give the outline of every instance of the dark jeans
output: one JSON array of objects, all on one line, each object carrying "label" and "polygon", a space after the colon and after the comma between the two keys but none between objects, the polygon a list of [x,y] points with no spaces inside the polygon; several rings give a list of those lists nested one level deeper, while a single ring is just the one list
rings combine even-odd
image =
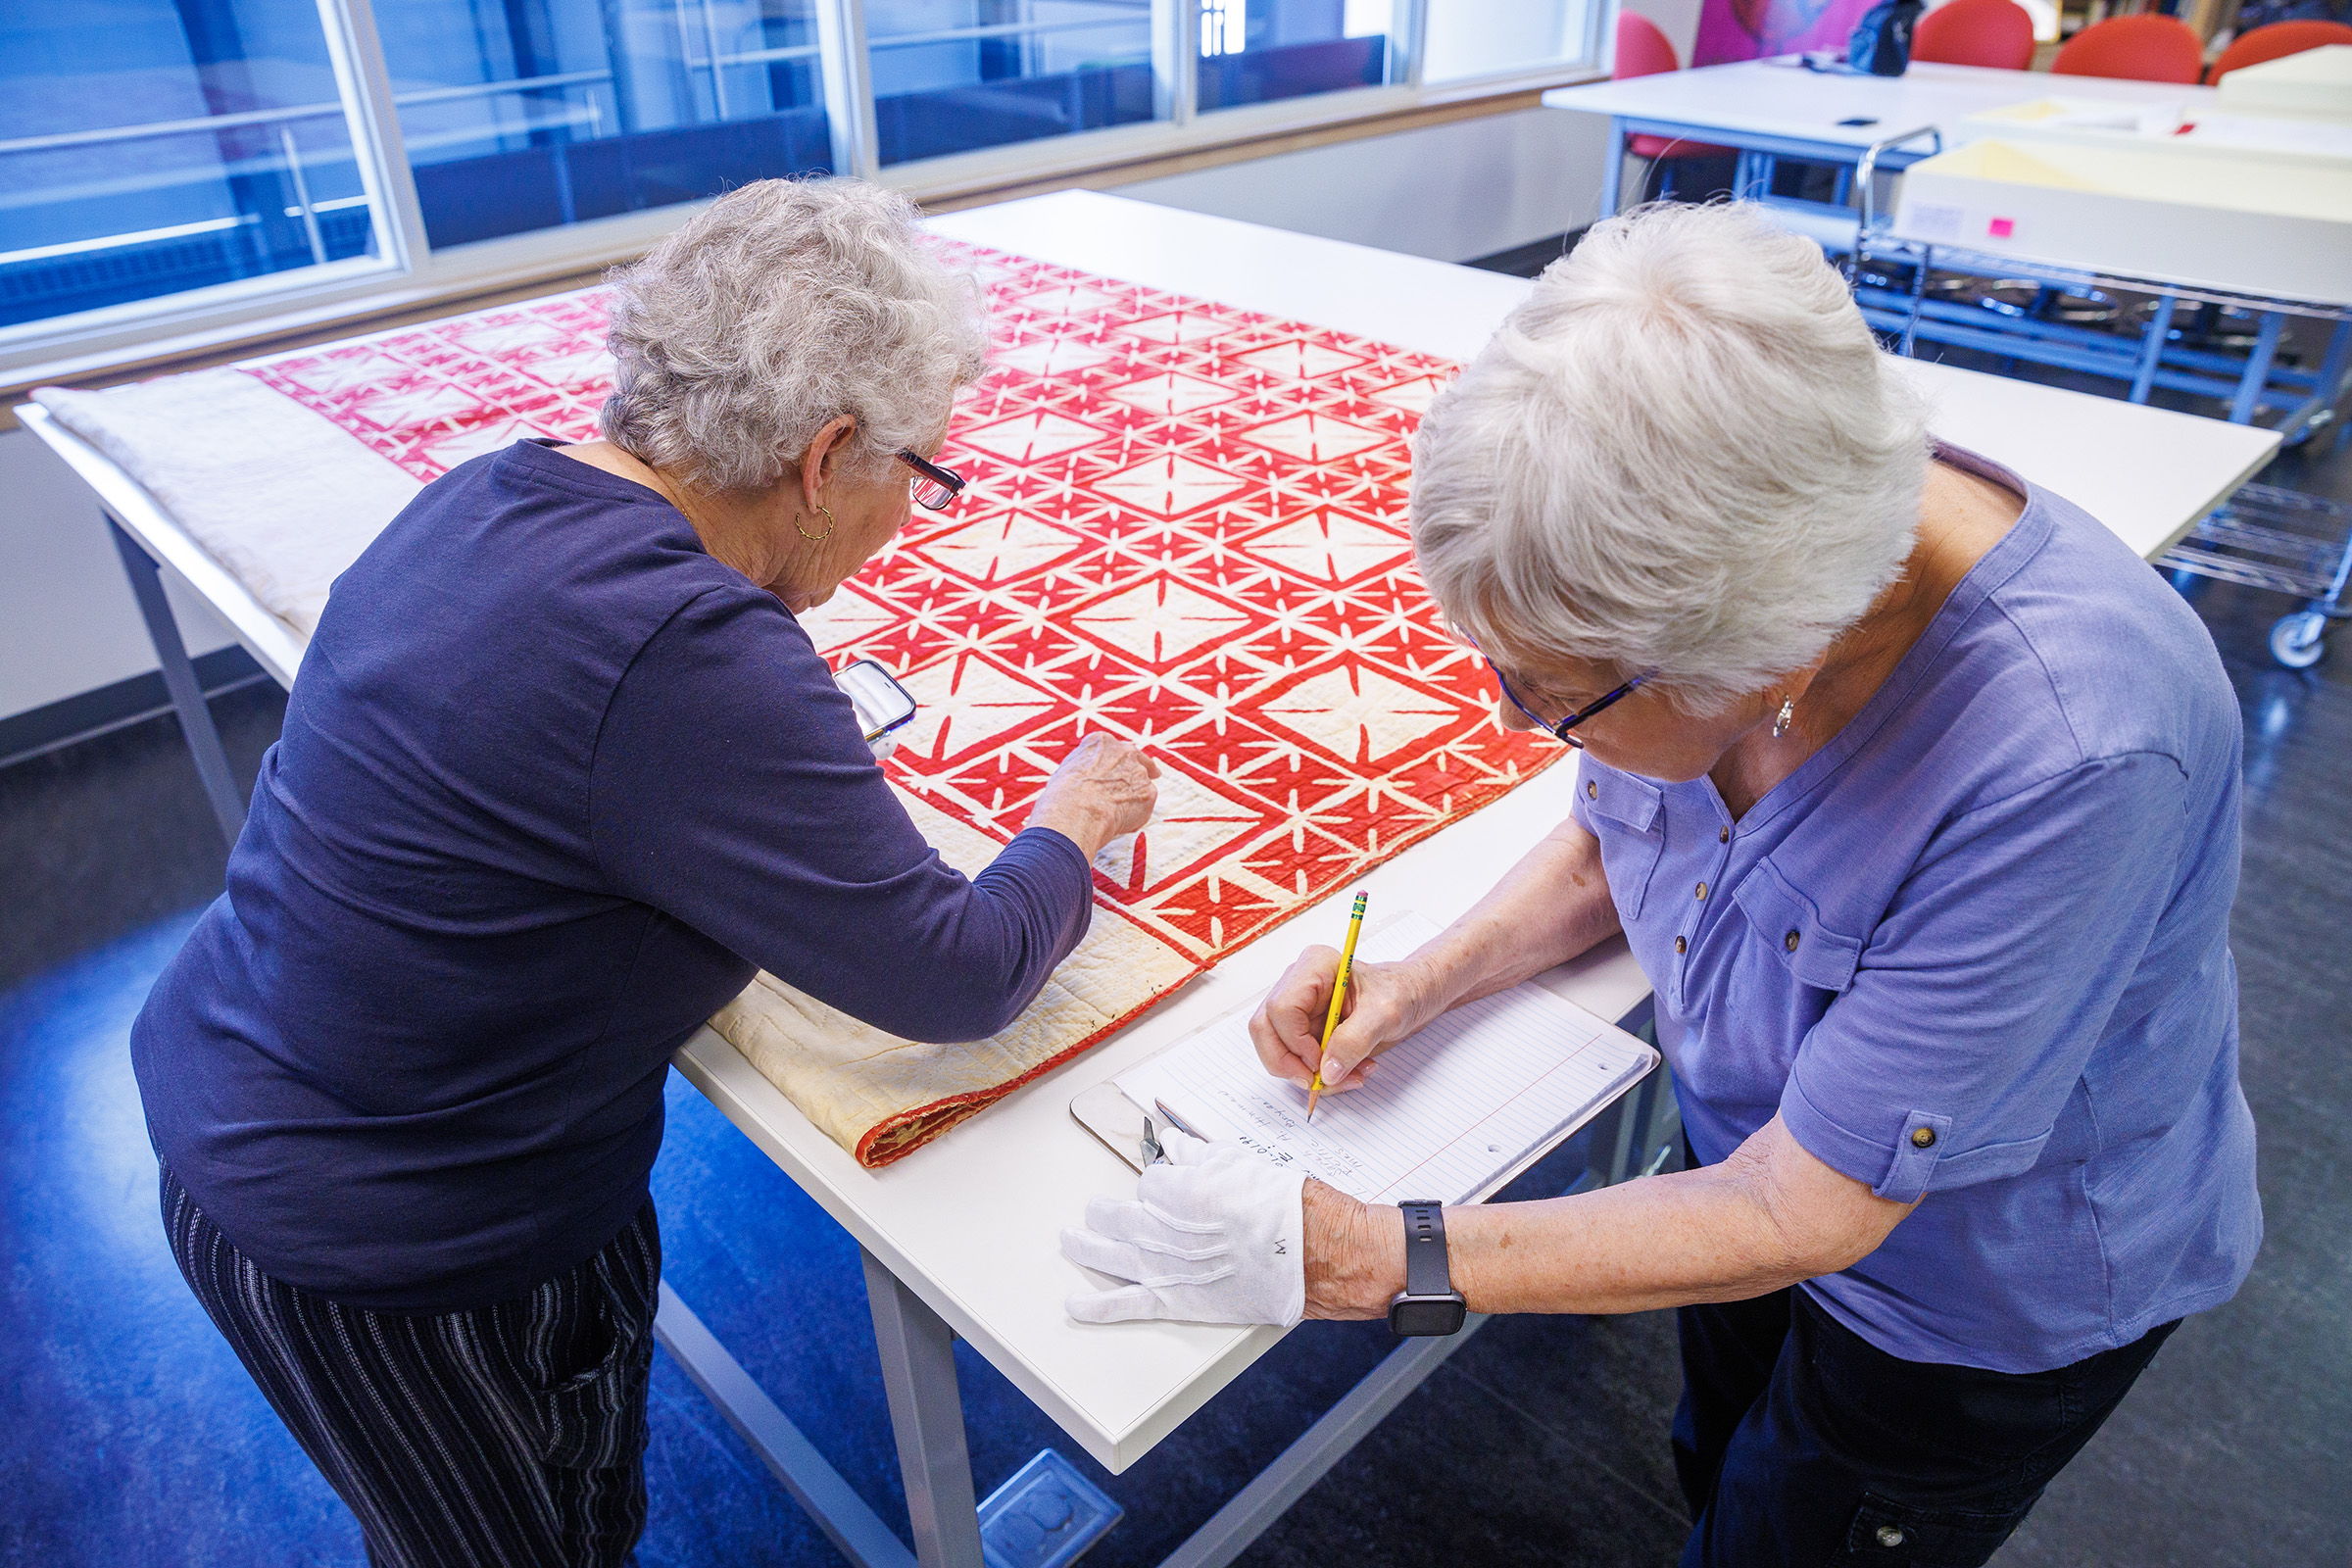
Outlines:
[{"label": "dark jeans", "polygon": [[2010,1536],[2056,1474],[2103,1423],[2178,1324],[2156,1327],[2136,1342],[2045,1373],[2014,1374],[1898,1359],[1862,1340],[1796,1288],[1747,1301],[1682,1308],[1679,1314],[1685,1389],[1672,1436],[1680,1482],[1697,1523],[1682,1556],[1682,1568],[1773,1568],[1851,1563],[1923,1568],[1977,1568]]}]

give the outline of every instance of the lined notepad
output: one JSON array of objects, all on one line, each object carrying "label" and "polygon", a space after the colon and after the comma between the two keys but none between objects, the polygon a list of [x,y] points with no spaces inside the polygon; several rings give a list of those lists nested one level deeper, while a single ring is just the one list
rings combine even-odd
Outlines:
[{"label": "lined notepad", "polygon": [[[1364,1201],[1391,1202],[1411,1199],[1456,1203],[1487,1196],[1558,1137],[1573,1131],[1649,1070],[1657,1054],[1641,1041],[1530,982],[1454,1009],[1386,1052],[1366,1088],[1322,1098],[1312,1123],[1305,1119],[1305,1092],[1265,1072],[1248,1034],[1252,1006],[1242,1008],[1112,1080],[1127,1099],[1149,1113],[1159,1100],[1206,1137],[1238,1139],[1280,1162],[1291,1163]],[[1359,956],[1379,962],[1404,956],[1433,932],[1428,921],[1411,915],[1359,946]]]}]

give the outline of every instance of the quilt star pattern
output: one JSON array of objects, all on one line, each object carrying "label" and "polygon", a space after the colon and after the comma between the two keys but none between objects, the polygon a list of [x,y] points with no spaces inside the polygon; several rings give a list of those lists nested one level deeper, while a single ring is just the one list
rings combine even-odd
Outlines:
[{"label": "quilt star pattern", "polygon": [[[1104,729],[1147,746],[1162,765],[1159,805],[1148,827],[1098,858],[1094,931],[1016,1027],[979,1046],[921,1046],[873,1031],[765,975],[713,1022],[806,1111],[867,1165],[884,1165],[1112,1032],[1216,958],[1540,770],[1548,754],[1495,726],[1484,663],[1447,636],[1412,564],[1405,516],[1411,431],[1456,366],[1393,346],[1000,252],[943,247],[983,281],[995,325],[994,370],[961,398],[945,462],[970,484],[948,514],[917,513],[897,542],[802,623],[835,666],[867,656],[896,672],[922,706],[885,768],[915,820],[952,862],[974,871],[1020,828],[1051,768],[1086,732]],[[590,290],[245,366],[420,480],[524,436],[587,439],[611,383],[604,292]]]}]

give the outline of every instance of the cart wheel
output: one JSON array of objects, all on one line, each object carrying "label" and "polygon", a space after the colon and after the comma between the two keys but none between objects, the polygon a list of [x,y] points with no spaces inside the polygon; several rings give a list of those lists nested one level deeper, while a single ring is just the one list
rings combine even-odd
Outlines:
[{"label": "cart wheel", "polygon": [[2279,618],[2271,629],[2269,640],[2271,652],[2278,663],[2292,669],[2308,668],[2317,663],[2326,651],[2324,637],[2328,618],[2319,612],[2306,611],[2290,613]]}]

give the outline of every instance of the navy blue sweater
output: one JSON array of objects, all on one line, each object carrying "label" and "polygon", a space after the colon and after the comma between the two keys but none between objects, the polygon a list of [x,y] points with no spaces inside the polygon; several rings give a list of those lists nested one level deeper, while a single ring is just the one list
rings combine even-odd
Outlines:
[{"label": "navy blue sweater", "polygon": [[662,1131],[662,1084],[673,1048],[762,968],[890,1032],[931,1042],[982,1038],[1011,1021],[1087,929],[1090,870],[1075,844],[1050,829],[1024,831],[974,880],[941,862],[892,794],[812,643],[778,601],[705,553],[686,518],[652,491],[526,442],[465,465],[426,488],[337,582],[305,659],[219,899],[160,979],[132,1032],[133,1060],[157,1152],[228,1237],[271,1276],[353,1305],[447,1311],[514,1298],[600,1250],[641,1204]]}]

